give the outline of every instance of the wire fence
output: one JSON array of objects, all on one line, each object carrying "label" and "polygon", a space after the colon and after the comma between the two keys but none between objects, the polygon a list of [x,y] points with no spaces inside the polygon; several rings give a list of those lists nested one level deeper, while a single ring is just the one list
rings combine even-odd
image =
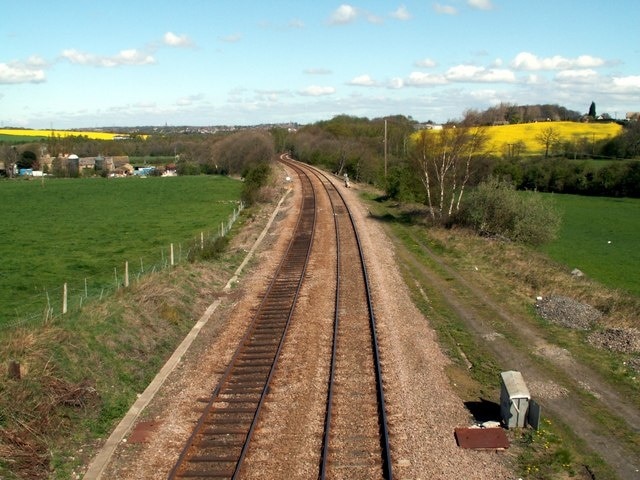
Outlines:
[{"label": "wire fence", "polygon": [[244,204],[241,201],[226,222],[222,222],[215,232],[201,232],[199,237],[183,243],[170,244],[159,251],[114,267],[112,272],[97,276],[90,276],[64,283],[58,286],[43,289],[41,295],[35,295],[29,304],[23,303],[13,316],[0,323],[0,331],[9,331],[16,328],[33,326],[50,322],[57,318],[80,311],[87,303],[105,298],[121,289],[129,287],[138,282],[146,275],[158,272],[187,262],[193,249],[204,249],[206,244],[228,234],[244,208]]}]

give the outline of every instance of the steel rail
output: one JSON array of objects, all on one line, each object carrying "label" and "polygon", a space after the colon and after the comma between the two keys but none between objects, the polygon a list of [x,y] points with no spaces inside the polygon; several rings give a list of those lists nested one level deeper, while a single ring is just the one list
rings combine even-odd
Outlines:
[{"label": "steel rail", "polygon": [[[369,324],[371,336],[371,346],[374,359],[374,366],[376,381],[376,388],[380,435],[380,444],[382,455],[382,460],[383,479],[392,480],[393,476],[387,417],[386,412],[380,355],[376,330],[376,322],[368,274],[362,245],[353,215],[342,193],[326,175],[316,169],[306,166],[321,181],[331,201],[335,213],[335,206],[328,189],[331,188],[337,193],[346,211],[355,237],[355,241],[359,254],[359,259],[363,277],[369,315]],[[336,228],[337,260],[336,273],[337,286],[336,290],[332,356],[329,378],[329,385],[327,405],[325,415],[325,427],[321,457],[319,479],[324,480],[326,477],[332,407],[333,388],[335,377],[336,347],[338,338],[340,275],[340,258],[339,225],[337,215],[333,214]],[[286,163],[297,169],[301,168],[289,158],[285,157]]]},{"label": "steel rail", "polygon": [[[237,478],[255,429],[271,381],[308,265],[316,223],[315,190],[311,181],[301,176],[303,200],[293,236],[257,311],[230,362],[221,377],[168,478]],[[227,440],[234,435],[240,438],[232,442]],[[193,470],[186,470],[192,464],[199,465]],[[230,451],[234,447],[237,454],[233,455]],[[216,423],[215,415],[222,416]],[[258,392],[259,399],[252,398]],[[251,420],[247,425],[247,415]]]}]

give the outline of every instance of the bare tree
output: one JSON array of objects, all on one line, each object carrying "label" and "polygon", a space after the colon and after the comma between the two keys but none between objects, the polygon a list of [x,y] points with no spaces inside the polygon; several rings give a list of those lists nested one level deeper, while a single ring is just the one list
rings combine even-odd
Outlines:
[{"label": "bare tree", "polygon": [[486,130],[481,127],[467,127],[463,126],[447,128],[440,130],[423,130],[419,132],[416,138],[412,157],[420,175],[421,180],[427,195],[427,201],[431,215],[434,220],[452,215],[453,212],[459,210],[466,185],[470,177],[473,160],[481,154],[486,141]]},{"label": "bare tree", "polygon": [[5,173],[9,178],[13,177],[15,165],[17,164],[20,154],[16,146],[2,145],[0,152],[0,163],[4,164]]},{"label": "bare tree", "polygon": [[560,139],[560,135],[556,128],[550,126],[543,129],[536,135],[536,139],[545,149],[545,158],[548,157],[549,151],[551,147],[558,143]]}]

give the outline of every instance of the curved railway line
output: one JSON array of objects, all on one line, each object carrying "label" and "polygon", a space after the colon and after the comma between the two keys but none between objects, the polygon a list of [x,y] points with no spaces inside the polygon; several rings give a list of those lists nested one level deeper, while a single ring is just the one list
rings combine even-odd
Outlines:
[{"label": "curved railway line", "polygon": [[364,259],[354,221],[344,199],[332,181],[323,174],[283,156],[280,160],[299,175],[302,187],[302,205],[291,241],[257,309],[248,329],[210,398],[203,401],[205,405],[202,414],[168,478],[240,478],[243,461],[253,439],[287,333],[305,277],[316,228],[317,215],[316,198],[321,188],[330,200],[336,235],[336,281],[331,357],[327,359],[329,375],[326,385],[326,405],[323,438],[318,442],[323,446],[318,454],[318,479],[373,478],[392,479],[392,469],[374,313]]}]

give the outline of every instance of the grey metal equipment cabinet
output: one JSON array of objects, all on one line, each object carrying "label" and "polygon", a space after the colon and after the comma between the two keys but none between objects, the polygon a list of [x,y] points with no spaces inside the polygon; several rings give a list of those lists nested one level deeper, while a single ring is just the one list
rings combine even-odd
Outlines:
[{"label": "grey metal equipment cabinet", "polygon": [[505,427],[509,429],[519,427],[521,428],[525,426],[527,419],[527,414],[531,397],[528,389],[520,372],[516,371],[507,371],[501,373],[501,394],[500,403],[501,417]]}]

